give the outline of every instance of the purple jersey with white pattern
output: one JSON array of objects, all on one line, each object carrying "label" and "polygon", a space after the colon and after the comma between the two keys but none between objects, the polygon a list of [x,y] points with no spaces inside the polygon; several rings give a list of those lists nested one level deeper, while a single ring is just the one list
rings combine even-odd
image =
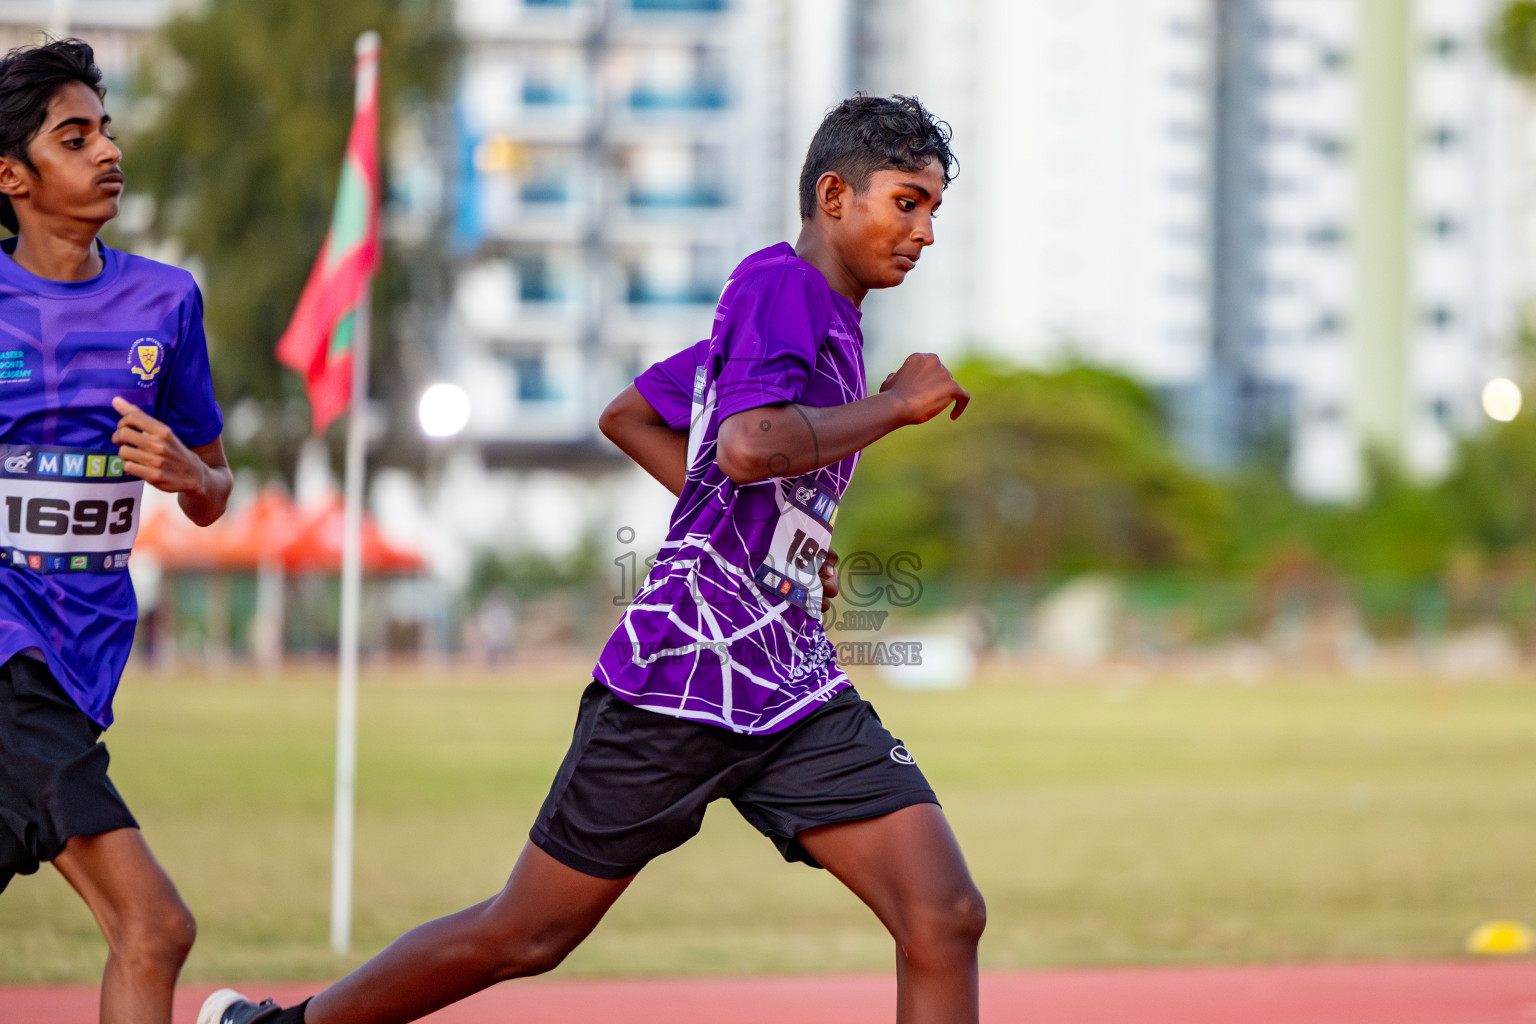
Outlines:
[{"label": "purple jersey with white pattern", "polygon": [[186,271],[101,246],[104,269],[90,281],[62,282],[35,277],[12,260],[13,238],[0,248],[0,515],[0,663],[32,647],[41,650],[55,679],[82,710],[103,728],[112,722],[111,703],[133,639],[138,609],[126,565],[141,506],[142,484],[125,472],[111,439],[120,417],[110,403],[119,395],[167,424],[189,448],[211,443],[222,434],[222,416],[213,394],[198,288]]},{"label": "purple jersey with white pattern", "polygon": [[832,408],[866,397],[859,310],[784,242],[750,256],[737,267],[721,295],[711,337],[652,367],[636,381],[636,388],[671,427],[689,429],[687,477],[655,564],[601,655],[593,674],[620,697],[636,706],[745,733],[770,733],[786,728],[850,684],[821,625],[820,567],[826,556],[837,508],[858,460],[857,454],[802,476],[735,485],[715,461],[719,425],[735,413],[780,403]]}]

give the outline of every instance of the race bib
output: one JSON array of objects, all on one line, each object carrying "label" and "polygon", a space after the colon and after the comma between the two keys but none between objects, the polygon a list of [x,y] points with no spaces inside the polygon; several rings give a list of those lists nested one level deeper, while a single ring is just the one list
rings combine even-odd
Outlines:
[{"label": "race bib", "polygon": [[108,572],[125,570],[140,521],[143,481],[126,473],[116,449],[98,450],[39,446],[0,445],[0,565],[40,572]]},{"label": "race bib", "polygon": [[777,489],[776,497],[779,513],[767,558],[756,570],[754,577],[761,588],[796,605],[813,617],[821,616],[823,593],[820,570],[829,550],[838,504],[834,496],[806,478],[784,481]]}]

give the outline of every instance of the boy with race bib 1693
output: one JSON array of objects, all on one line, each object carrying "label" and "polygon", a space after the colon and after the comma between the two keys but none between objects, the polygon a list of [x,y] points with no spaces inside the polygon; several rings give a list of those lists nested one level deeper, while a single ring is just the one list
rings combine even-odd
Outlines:
[{"label": "boy with race bib 1693", "polygon": [[92,49],[76,39],[12,51],[0,60],[0,221],[16,235],[0,243],[0,888],[50,860],[88,904],[110,946],[101,992],[101,1020],[113,1024],[168,1024],[175,982],[195,935],[193,918],[150,850],[107,773],[108,753],[97,738],[112,721],[112,700],[133,639],[138,609],[126,566],[142,512],[144,482],[173,493],[190,519],[205,526],[223,514],[232,480],[221,444],[222,418],[213,394],[198,290],[187,272],[106,247],[96,235],[116,215],[124,183]]},{"label": "boy with race bib 1693", "polygon": [[725,797],[790,860],[826,868],[869,905],[897,942],[898,1020],[904,1024],[968,1024],[978,1017],[976,952],[985,910],[950,828],[914,758],[851,687],[821,626],[823,597],[836,595],[832,524],[861,449],[899,427],[962,411],[970,398],[935,356],[915,353],[871,396],[866,393],[859,306],[870,290],[898,286],[933,240],[933,217],[951,177],[950,132],[914,99],[860,96],[831,110],[813,139],[800,178],[800,238],[752,254],[736,268],[719,301],[710,338],[649,369],[606,409],[600,427],[629,456],[679,496],[665,546],[601,656],[580,704],[573,740],[507,885],[496,898],[409,931],[361,968],[303,1004],[283,1010],[224,989],[206,1002],[200,1024],[389,1024],[413,1020],[498,981],[550,971],[591,931],[644,865],[696,835],[708,804]]}]

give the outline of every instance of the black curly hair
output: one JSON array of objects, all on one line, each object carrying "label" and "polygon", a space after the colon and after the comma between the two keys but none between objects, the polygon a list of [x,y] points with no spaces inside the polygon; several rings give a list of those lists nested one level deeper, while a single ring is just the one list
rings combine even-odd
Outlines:
[{"label": "black curly hair", "polygon": [[885,169],[919,171],[931,160],[937,160],[944,169],[944,187],[948,187],[959,167],[950,147],[951,129],[946,122],[934,118],[916,97],[897,95],[887,98],[857,93],[834,107],[825,117],[809,145],[799,180],[799,204],[801,220],[809,220],[817,207],[816,182],[829,170],[841,176],[857,193],[866,189],[872,173]]},{"label": "black curly hair", "polygon": [[[0,156],[16,159],[35,171],[27,153],[28,145],[43,125],[48,106],[59,89],[72,82],[83,82],[104,99],[106,92],[101,85],[102,75],[94,60],[94,51],[90,45],[75,37],[10,50],[0,61]],[[0,224],[14,233],[20,229],[10,198],[0,194]]]}]

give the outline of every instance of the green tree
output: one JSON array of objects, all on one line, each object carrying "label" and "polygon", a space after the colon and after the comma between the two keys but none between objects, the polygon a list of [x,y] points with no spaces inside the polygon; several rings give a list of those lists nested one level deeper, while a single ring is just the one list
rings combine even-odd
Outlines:
[{"label": "green tree", "polygon": [[1536,569],[1536,417],[1529,412],[1508,423],[1492,427],[1482,436],[1463,443],[1457,467],[1440,488],[1457,539],[1492,560],[1512,560]]},{"label": "green tree", "polygon": [[920,555],[924,570],[963,584],[985,585],[1090,570],[1126,571],[1214,566],[1223,550],[1229,530],[1229,508],[1223,491],[1184,463],[1171,444],[1152,396],[1128,377],[1085,366],[1047,375],[974,361],[956,368],[956,376],[974,397],[959,421],[942,419],[883,438],[864,455],[839,520],[840,551],[868,551],[882,558],[903,550]]},{"label": "green tree", "polygon": [[1530,80],[1536,79],[1536,3],[1531,0],[1513,0],[1506,4],[1491,26],[1490,43],[1497,59],[1514,76]]},{"label": "green tree", "polygon": [[[428,103],[444,87],[451,48],[444,3],[437,0],[211,0],[196,12],[176,18],[166,26],[158,52],[144,64],[140,92],[153,97],[151,122],[127,140],[125,162],[133,186],[156,199],[155,233],[174,240],[204,267],[206,321],[218,391],[227,408],[242,397],[261,399],[270,407],[303,391],[297,376],[277,366],[273,353],[323,239],[331,215],[353,106],[353,45],[360,31],[375,29],[382,35],[381,106],[383,141],[404,106]],[[385,276],[376,290],[375,368],[392,365],[387,325],[406,288],[398,263],[386,250]],[[303,416],[268,417],[291,426],[290,436],[303,437]],[[262,461],[282,461],[278,453],[268,452]]]}]

